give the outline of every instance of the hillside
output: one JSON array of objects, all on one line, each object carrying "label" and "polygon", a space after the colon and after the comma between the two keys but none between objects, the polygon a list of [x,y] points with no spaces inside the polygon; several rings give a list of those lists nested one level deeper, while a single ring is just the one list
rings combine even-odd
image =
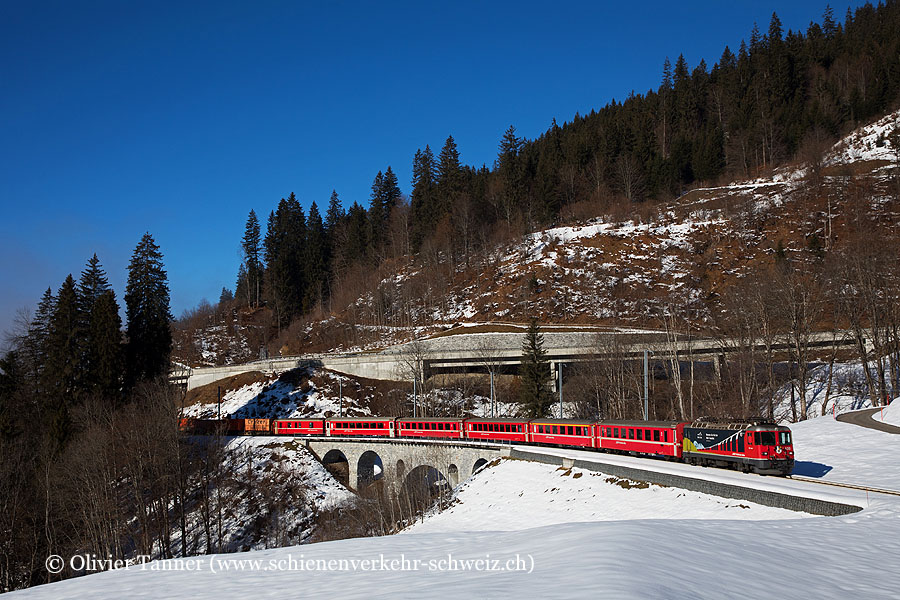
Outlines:
[{"label": "hillside", "polygon": [[862,234],[892,231],[900,220],[900,152],[889,139],[900,121],[900,110],[861,128],[803,162],[785,166],[764,177],[717,186],[692,189],[672,203],[636,203],[631,210],[607,214],[586,220],[542,230],[474,255],[456,267],[442,255],[421,253],[412,260],[396,260],[371,291],[328,316],[301,320],[279,334],[270,317],[266,328],[265,308],[250,317],[231,316],[227,322],[192,328],[177,340],[176,357],[189,364],[222,364],[256,357],[251,346],[266,343],[259,335],[270,332],[267,344],[269,355],[378,348],[445,330],[460,323],[526,322],[533,316],[546,323],[660,326],[662,315],[677,308],[694,327],[705,330],[746,280],[763,277],[779,255],[798,264],[816,264],[825,254],[848,247]]}]

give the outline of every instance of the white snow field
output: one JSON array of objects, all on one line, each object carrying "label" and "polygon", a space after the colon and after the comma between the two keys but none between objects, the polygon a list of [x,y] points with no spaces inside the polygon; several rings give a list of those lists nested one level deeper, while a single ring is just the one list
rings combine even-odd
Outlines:
[{"label": "white snow field", "polygon": [[[616,598],[713,599],[770,596],[781,598],[896,598],[900,585],[900,569],[894,568],[900,552],[900,497],[713,469],[641,459],[642,468],[687,470],[703,477],[780,491],[807,490],[805,494],[863,506],[860,512],[839,517],[818,517],[659,486],[637,487],[593,473],[519,461],[503,461],[458,487],[453,505],[443,513],[430,515],[398,536],[337,541],[253,552],[165,561],[100,573],[13,593],[11,597],[59,599],[178,598],[242,599],[326,597],[331,598]],[[900,438],[823,418],[794,426],[798,460],[816,466],[824,479],[865,482],[877,487],[900,489],[896,459],[900,454]]]}]

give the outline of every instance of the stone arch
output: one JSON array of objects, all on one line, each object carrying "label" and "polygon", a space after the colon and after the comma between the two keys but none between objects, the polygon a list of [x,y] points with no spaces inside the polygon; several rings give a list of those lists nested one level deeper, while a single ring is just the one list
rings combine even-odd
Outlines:
[{"label": "stone arch", "polygon": [[360,455],[357,465],[357,474],[356,489],[361,490],[384,477],[384,466],[381,458],[375,451],[367,450]]},{"label": "stone arch", "polygon": [[472,471],[473,475],[479,471],[482,468],[489,462],[487,459],[483,458],[479,458],[474,464]]},{"label": "stone arch", "polygon": [[449,487],[447,479],[439,470],[430,465],[422,464],[411,470],[403,480],[402,493],[408,501],[419,507],[424,508],[428,506],[434,498],[447,491]]},{"label": "stone arch", "polygon": [[340,449],[331,449],[323,457],[321,462],[332,475],[345,486],[349,487],[349,475],[350,471],[349,466],[349,462],[345,454]]},{"label": "stone arch", "polygon": [[454,488],[459,484],[459,471],[458,467],[454,464],[450,464],[448,467],[447,478],[448,476],[449,485]]}]

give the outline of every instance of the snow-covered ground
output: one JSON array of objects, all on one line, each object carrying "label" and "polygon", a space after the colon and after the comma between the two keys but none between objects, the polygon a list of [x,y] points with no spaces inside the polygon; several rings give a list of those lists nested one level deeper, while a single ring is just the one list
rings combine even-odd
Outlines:
[{"label": "snow-covered ground", "polygon": [[[455,597],[520,598],[617,598],[717,599],[769,594],[790,598],[895,598],[900,585],[900,571],[892,567],[900,553],[900,498],[873,494],[861,512],[839,517],[817,517],[656,486],[644,487],[594,473],[518,461],[503,461],[456,488],[456,500],[446,512],[430,515],[402,535],[331,542],[236,554],[198,557],[190,561],[163,561],[102,573],[14,593],[13,598],[161,598],[178,597],[228,599],[316,597],[355,598]],[[896,464],[900,439],[824,417],[794,426],[798,461],[831,467],[821,476],[841,480],[853,478],[881,487],[899,487]],[[656,461],[642,461],[656,468],[687,468],[710,477],[736,478],[767,489],[824,488],[817,496],[851,499],[860,492],[714,469],[702,469]]]},{"label": "snow-covered ground", "polygon": [[[240,418],[291,418],[338,415],[341,410],[341,398],[337,391],[339,389],[338,378],[345,380],[345,394],[343,400],[344,415],[356,416],[372,414],[367,407],[359,405],[356,400],[357,395],[352,393],[350,378],[326,371],[319,370],[314,372],[316,379],[322,382],[327,382],[327,387],[319,388],[311,378],[305,380],[305,384],[298,386],[292,382],[277,378],[272,378],[265,382],[256,382],[228,391],[221,398],[221,413],[223,417]],[[185,417],[214,418],[218,415],[219,406],[215,403],[197,404],[184,407],[183,413]]]},{"label": "snow-covered ground", "polygon": [[830,481],[867,485],[884,489],[900,490],[900,435],[887,433],[835,420],[830,416],[825,416],[790,425],[794,437],[795,461],[794,474],[819,478]]},{"label": "snow-covered ground", "polygon": [[577,468],[567,469],[530,461],[506,460],[496,466],[481,472],[459,486],[450,507],[407,529],[404,533],[419,533],[471,531],[513,531],[572,522],[614,521],[648,519],[726,519],[731,520],[794,519],[804,516],[792,511],[673,488],[635,482]]}]

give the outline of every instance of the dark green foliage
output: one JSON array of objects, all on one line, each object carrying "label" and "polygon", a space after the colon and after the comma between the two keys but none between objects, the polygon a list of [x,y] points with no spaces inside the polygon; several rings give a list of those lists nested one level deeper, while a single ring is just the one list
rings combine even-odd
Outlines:
[{"label": "dark green foliage", "polygon": [[326,273],[328,258],[328,249],[326,239],[326,231],[316,203],[314,201],[310,208],[307,224],[307,238],[305,247],[306,255],[305,265],[307,273],[307,284],[304,296],[304,310],[308,310],[323,300],[325,295]]},{"label": "dark green foliage", "polygon": [[87,389],[91,390],[99,397],[112,400],[119,399],[122,389],[124,361],[121,326],[121,319],[119,315],[119,308],[112,289],[100,294],[94,305],[90,314],[88,334],[90,341],[87,351],[87,365],[84,379]]},{"label": "dark green foliage", "polygon": [[135,250],[129,264],[125,297],[127,324],[126,369],[126,384],[130,387],[141,381],[154,379],[167,374],[172,343],[169,287],[160,249],[149,233],[145,233]]},{"label": "dark green foliage", "polygon": [[520,379],[521,401],[527,417],[539,418],[547,416],[553,403],[553,399],[549,385],[551,380],[551,372],[543,345],[543,338],[536,319],[532,319],[526,332],[523,344],[523,352]]},{"label": "dark green foliage", "polygon": [[307,279],[305,262],[306,220],[304,213],[295,195],[291,193],[287,199],[282,198],[276,211],[270,215],[264,245],[264,252],[267,265],[265,287],[270,306],[275,310],[279,326],[286,326],[294,316],[301,314]]},{"label": "dark green foliage", "polygon": [[413,163],[411,205],[412,228],[411,239],[413,250],[418,251],[424,238],[432,232],[437,221],[438,210],[435,191],[436,169],[434,157],[430,148],[427,144],[424,151],[417,149]]},{"label": "dark green foliage", "polygon": [[43,389],[58,402],[72,402],[79,389],[82,362],[81,355],[83,348],[82,340],[85,335],[84,320],[80,312],[79,301],[74,280],[70,274],[58,291],[54,310],[50,320],[47,338],[47,354],[43,372]]},{"label": "dark green foliage", "polygon": [[[261,246],[261,235],[260,224],[255,213],[251,208],[245,227],[245,232],[241,245],[246,273],[246,283],[244,291],[246,295],[248,305],[258,306],[261,294],[261,288],[262,266],[260,262]],[[242,299],[245,295],[239,295]]]}]

